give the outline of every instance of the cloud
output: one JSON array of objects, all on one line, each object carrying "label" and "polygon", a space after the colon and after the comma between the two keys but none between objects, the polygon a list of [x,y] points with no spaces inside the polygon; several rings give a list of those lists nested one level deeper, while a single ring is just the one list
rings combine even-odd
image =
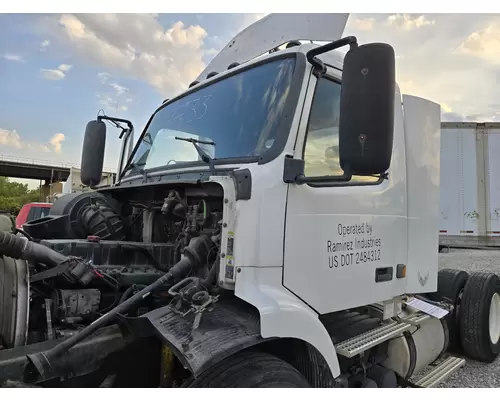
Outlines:
[{"label": "cloud", "polygon": [[111,74],[110,74],[106,72],[101,72],[97,74],[98,78],[102,84],[103,84],[107,83],[110,78],[111,78]]},{"label": "cloud", "polygon": [[496,118],[496,116],[491,114],[486,114],[480,113],[468,115],[464,115],[456,112],[448,112],[442,109],[441,121],[446,122],[475,122],[494,121]]},{"label": "cloud", "polygon": [[408,93],[413,91],[414,87],[414,85],[413,80],[409,79],[411,80],[398,80],[398,84],[400,88],[400,90],[404,93]]},{"label": "cloud", "polygon": [[[496,88],[500,82],[500,66],[492,62],[485,62],[484,58],[472,56],[456,50],[474,32],[482,33],[488,27],[500,23],[499,15],[479,14],[410,14],[411,19],[423,21],[433,21],[432,25],[427,24],[409,32],[395,26],[388,22],[389,14],[357,14],[350,17],[351,23],[353,19],[375,18],[376,22],[370,31],[355,30],[350,23],[346,28],[344,36],[353,35],[358,37],[359,43],[382,42],[392,44],[397,55],[405,55],[396,59],[397,81],[403,93],[419,96],[449,107],[451,114],[442,109],[443,114],[450,118],[460,116],[460,119],[484,121],[490,120],[500,108],[500,102],[492,88]],[[494,48],[492,43],[488,48]],[[489,36],[483,36],[484,40]]]},{"label": "cloud", "polygon": [[64,72],[57,69],[42,69],[44,68],[40,69],[42,75],[44,79],[49,80],[60,80],[65,78],[65,74]]},{"label": "cloud", "polygon": [[14,130],[12,131],[4,129],[0,129],[0,144],[4,146],[17,148],[21,150],[22,146],[21,139],[18,133]]},{"label": "cloud", "polygon": [[119,85],[115,83],[110,83],[109,86],[115,90],[118,96],[125,93],[129,91],[130,90],[126,87]]},{"label": "cloud", "polygon": [[8,53],[6,53],[2,55],[2,58],[9,61],[24,62],[24,60],[22,56],[18,54]]},{"label": "cloud", "polygon": [[46,52],[46,48],[50,45],[50,40],[45,40],[41,42],[40,47],[40,51],[44,52],[45,50]]},{"label": "cloud", "polygon": [[61,143],[64,139],[64,134],[60,133],[56,134],[50,139],[49,144],[40,143],[23,140],[19,134],[16,130],[12,130],[4,129],[0,128],[0,145],[20,150],[27,150],[33,153],[40,153],[38,152],[50,153],[51,151],[48,145],[51,145],[56,153],[61,153]]},{"label": "cloud", "polygon": [[49,142],[53,147],[54,151],[57,153],[61,153],[62,143],[65,139],[65,135],[62,133],[55,133],[51,138]]},{"label": "cloud", "polygon": [[132,99],[123,99],[125,100],[116,99],[112,96],[107,94],[100,93],[96,93],[96,97],[99,99],[99,103],[105,111],[116,113],[124,112],[128,110],[128,106],[122,103],[128,103],[132,101]]},{"label": "cloud", "polygon": [[458,113],[452,112],[445,112],[442,108],[441,120],[444,122],[461,122],[466,121],[466,117]]},{"label": "cloud", "polygon": [[387,20],[388,24],[407,31],[420,28],[429,25],[434,25],[436,21],[427,19],[426,15],[421,15],[417,17],[406,14],[396,14],[388,16]]},{"label": "cloud", "polygon": [[58,70],[63,71],[61,72],[65,72],[69,71],[72,67],[72,65],[65,64],[61,64],[58,68]]},{"label": "cloud", "polygon": [[221,51],[219,50],[221,49],[210,48],[205,51],[205,54],[208,56],[214,56]]},{"label": "cloud", "polygon": [[104,86],[103,91],[96,93],[96,96],[99,100],[99,104],[103,107],[105,111],[111,111],[114,113],[124,112],[128,110],[128,106],[123,103],[132,103],[132,99],[130,96],[130,89],[115,82],[110,81],[115,78],[108,72],[101,72],[97,74],[99,82]]},{"label": "cloud", "polygon": [[355,29],[365,31],[369,31],[373,29],[375,23],[375,19],[373,18],[366,18],[362,19],[355,19],[351,21],[350,20],[350,25]]},{"label": "cloud", "polygon": [[49,80],[60,80],[65,78],[66,77],[66,73],[72,68],[72,65],[65,64],[61,64],[57,69],[45,69],[41,68],[40,70],[42,75],[44,79]]},{"label": "cloud", "polygon": [[445,103],[441,103],[440,106],[441,104],[441,110],[442,108],[443,112],[448,113],[452,113],[452,110],[450,106]]},{"label": "cloud", "polygon": [[477,57],[494,64],[500,64],[500,22],[493,22],[493,23],[481,30],[472,33],[458,46],[458,53]]},{"label": "cloud", "polygon": [[166,29],[159,23],[157,14],[62,14],[42,17],[43,25],[51,38],[61,43],[87,63],[98,67],[105,68],[114,74],[146,81],[164,96],[171,96],[187,88],[188,84],[205,68],[204,59],[204,40],[208,33],[199,25],[186,26],[181,20]]}]

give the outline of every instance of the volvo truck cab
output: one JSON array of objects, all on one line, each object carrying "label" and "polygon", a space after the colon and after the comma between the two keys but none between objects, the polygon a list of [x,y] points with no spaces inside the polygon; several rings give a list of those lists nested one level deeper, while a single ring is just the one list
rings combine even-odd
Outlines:
[{"label": "volvo truck cab", "polygon": [[[48,217],[24,225],[34,240],[23,246],[7,232],[0,232],[3,273],[22,277],[4,284],[22,294],[1,304],[10,313],[0,332],[6,350],[0,351],[0,381],[14,380],[42,386],[58,378],[61,383],[85,379],[85,386],[243,387],[433,387],[465,364],[463,356],[491,363],[500,352],[500,279],[494,274],[469,275],[462,271],[438,270],[440,106],[432,101],[402,94],[395,80],[395,50],[387,43],[358,43],[355,37],[342,37],[348,14],[278,14],[265,17],[236,36],[185,91],[157,108],[133,148],[132,122],[103,115],[87,124],[82,157],[81,181],[91,187],[100,181],[105,150],[107,121],[120,125],[125,139],[115,185],[90,192],[70,194],[56,200]],[[329,41],[320,46],[312,41]]]}]

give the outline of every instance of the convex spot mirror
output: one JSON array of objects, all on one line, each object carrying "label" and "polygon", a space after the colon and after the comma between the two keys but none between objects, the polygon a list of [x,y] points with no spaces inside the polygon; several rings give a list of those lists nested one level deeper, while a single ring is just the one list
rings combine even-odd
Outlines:
[{"label": "convex spot mirror", "polygon": [[82,151],[81,166],[81,180],[83,184],[92,187],[100,183],[102,176],[104,157],[106,138],[106,124],[102,121],[93,120],[89,122],[86,127]]},{"label": "convex spot mirror", "polygon": [[340,165],[342,169],[355,175],[367,175],[384,174],[389,168],[391,160],[394,130],[395,86],[395,55],[394,50],[390,45],[381,43],[371,43],[350,49],[346,54],[343,65],[339,125],[339,149]]}]

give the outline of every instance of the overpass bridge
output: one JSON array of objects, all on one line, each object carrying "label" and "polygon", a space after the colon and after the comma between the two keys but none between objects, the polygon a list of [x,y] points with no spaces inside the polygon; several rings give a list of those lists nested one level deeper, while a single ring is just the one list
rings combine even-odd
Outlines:
[{"label": "overpass bridge", "polygon": [[[14,178],[31,179],[40,181],[40,191],[44,198],[52,193],[62,191],[62,183],[67,181],[72,169],[80,169],[80,165],[75,163],[67,162],[57,162],[45,160],[25,158],[0,154],[0,176]],[[105,167],[103,172],[115,174],[116,168]],[[60,190],[51,190],[55,186],[60,186]]]},{"label": "overpass bridge", "polygon": [[[45,183],[62,182],[67,180],[70,174],[71,168],[80,168],[79,164],[68,162],[59,162],[37,159],[33,159],[4,155],[0,155],[0,176],[15,178],[33,179],[47,182]],[[104,173],[115,173],[115,168],[104,167]]]}]

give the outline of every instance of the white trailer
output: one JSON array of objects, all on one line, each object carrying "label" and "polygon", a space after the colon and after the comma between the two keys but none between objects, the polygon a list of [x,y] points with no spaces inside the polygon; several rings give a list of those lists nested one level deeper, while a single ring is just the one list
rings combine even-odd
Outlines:
[{"label": "white trailer", "polygon": [[465,247],[500,246],[500,160],[495,156],[500,150],[500,123],[496,122],[477,123],[471,122],[442,122],[441,126],[440,219],[440,247]]}]

